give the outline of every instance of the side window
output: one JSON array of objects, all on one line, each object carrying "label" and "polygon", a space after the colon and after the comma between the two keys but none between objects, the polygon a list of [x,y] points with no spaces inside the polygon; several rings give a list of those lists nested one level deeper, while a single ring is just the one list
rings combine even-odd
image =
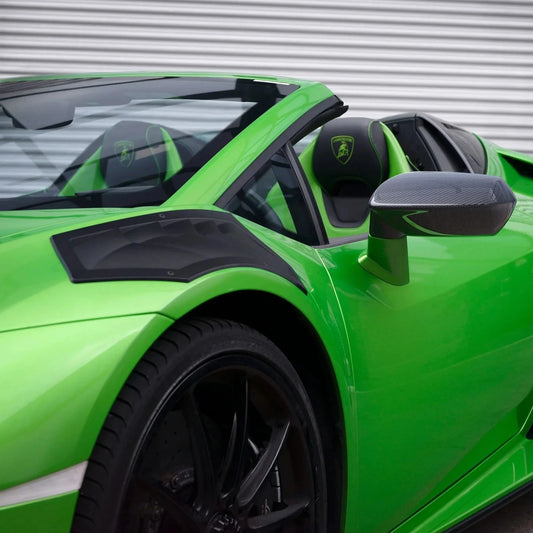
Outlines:
[{"label": "side window", "polygon": [[307,244],[317,244],[318,240],[313,222],[293,168],[285,153],[281,150],[274,155],[265,166],[244,185],[230,200],[224,207],[229,211],[285,235]]},{"label": "side window", "polygon": [[295,153],[300,157],[307,147],[312,143],[319,133],[321,128],[317,128],[308,134],[297,142],[294,146]]}]

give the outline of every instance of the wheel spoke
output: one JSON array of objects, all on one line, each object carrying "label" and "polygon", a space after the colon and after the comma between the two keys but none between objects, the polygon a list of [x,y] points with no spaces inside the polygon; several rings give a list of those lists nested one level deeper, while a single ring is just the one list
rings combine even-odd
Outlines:
[{"label": "wheel spoke", "polygon": [[193,506],[196,512],[206,514],[213,509],[216,501],[216,480],[207,435],[193,392],[189,391],[185,396],[182,403],[183,411],[189,431],[190,445],[193,458],[196,487],[196,496]]},{"label": "wheel spoke", "polygon": [[247,524],[249,530],[258,533],[267,533],[271,531],[277,531],[281,526],[298,518],[309,506],[310,500],[302,498],[290,504],[284,509],[249,518]]},{"label": "wheel spoke", "polygon": [[230,495],[237,487],[243,473],[245,449],[247,443],[248,425],[249,383],[247,376],[242,376],[237,379],[234,389],[235,409],[232,425],[226,456],[223,463],[221,478],[221,491],[226,495]]},{"label": "wheel spoke", "polygon": [[181,502],[171,493],[163,487],[156,481],[150,481],[138,479],[136,483],[138,487],[156,500],[157,502],[173,520],[178,525],[192,533],[200,531],[199,522],[196,518],[192,509],[186,504]]},{"label": "wheel spoke", "polygon": [[[278,347],[264,335],[244,324],[223,319],[198,316],[178,321],[146,353],[131,374],[112,407],[89,463],[87,476],[79,496],[73,524],[74,530],[85,527],[85,517],[90,516],[99,532],[112,524],[117,531],[144,533],[155,532],[220,533],[234,531],[253,533],[279,533],[286,530],[307,532],[325,530],[327,521],[336,522],[331,529],[338,529],[337,509],[329,515],[326,496],[327,480],[319,430],[312,404],[296,371]],[[340,494],[340,486],[330,492]]]},{"label": "wheel spoke", "polygon": [[241,484],[235,500],[237,507],[242,509],[248,505],[253,499],[263,484],[276,462],[287,436],[290,424],[289,420],[285,420],[272,428],[272,432],[267,446],[259,458],[257,463],[254,468],[250,471]]}]

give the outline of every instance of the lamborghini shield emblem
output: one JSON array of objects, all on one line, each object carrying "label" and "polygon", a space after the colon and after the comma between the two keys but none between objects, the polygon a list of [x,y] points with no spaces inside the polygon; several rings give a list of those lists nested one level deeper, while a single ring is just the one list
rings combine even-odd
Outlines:
[{"label": "lamborghini shield emblem", "polygon": [[131,165],[134,159],[134,142],[126,140],[122,140],[114,143],[114,149],[115,155],[118,159],[120,165],[127,168]]},{"label": "lamborghini shield emblem", "polygon": [[339,136],[335,136],[331,138],[331,146],[333,153],[335,157],[340,163],[344,165],[348,163],[351,158],[353,154],[354,148],[354,137],[345,135],[341,135]]}]

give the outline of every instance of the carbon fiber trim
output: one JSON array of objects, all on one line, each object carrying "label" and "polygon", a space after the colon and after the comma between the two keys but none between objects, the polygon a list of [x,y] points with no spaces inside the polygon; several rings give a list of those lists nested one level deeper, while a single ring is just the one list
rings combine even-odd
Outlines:
[{"label": "carbon fiber trim", "polygon": [[307,292],[300,279],[289,264],[268,248],[229,213],[198,210],[170,211],[134,217],[97,225],[52,236],[51,240],[72,281],[76,283],[96,281],[129,280],[165,280],[187,282],[214,271],[235,267],[252,267],[272,272],[288,280],[305,293]]}]

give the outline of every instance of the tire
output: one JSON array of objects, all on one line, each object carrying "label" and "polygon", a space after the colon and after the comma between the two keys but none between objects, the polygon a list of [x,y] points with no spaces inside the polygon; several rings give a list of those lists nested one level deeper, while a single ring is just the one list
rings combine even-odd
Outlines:
[{"label": "tire", "polygon": [[231,533],[236,532],[325,533],[327,508],[325,468],[320,436],[308,396],[295,370],[277,347],[261,334],[241,324],[218,319],[193,319],[169,329],[144,356],[130,376],[111,409],[94,448],[79,496],[72,528],[73,533]]}]

